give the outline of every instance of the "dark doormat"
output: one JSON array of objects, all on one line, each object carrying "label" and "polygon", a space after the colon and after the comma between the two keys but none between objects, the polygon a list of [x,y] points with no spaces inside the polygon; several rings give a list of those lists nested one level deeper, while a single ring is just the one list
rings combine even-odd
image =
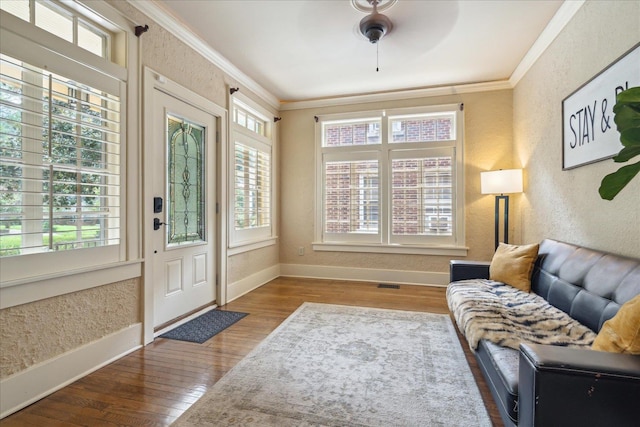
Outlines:
[{"label": "dark doormat", "polygon": [[238,321],[249,314],[237,312],[214,309],[203,314],[159,336],[161,337],[171,339],[199,343],[203,343],[212,337]]}]

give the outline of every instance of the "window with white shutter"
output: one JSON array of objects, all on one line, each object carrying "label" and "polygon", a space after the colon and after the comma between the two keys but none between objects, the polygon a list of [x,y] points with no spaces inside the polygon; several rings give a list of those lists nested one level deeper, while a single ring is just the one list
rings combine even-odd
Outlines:
[{"label": "window with white shutter", "polygon": [[273,159],[272,124],[267,118],[267,114],[242,96],[235,95],[233,101],[231,150],[233,154],[230,169],[233,173],[230,177],[230,192],[232,196],[229,233],[229,247],[235,248],[267,241],[274,238],[273,214]]},{"label": "window with white shutter", "polygon": [[[129,275],[126,263],[138,256],[136,236],[126,236],[127,216],[137,208],[127,211],[125,178],[127,121],[127,98],[127,85],[135,79],[135,73],[127,67],[136,53],[124,21],[110,9],[96,3],[94,9],[74,1],[65,2],[24,0],[0,2],[0,228],[0,260],[3,289],[25,283],[35,277],[43,281],[73,272],[107,269],[117,278]],[[59,290],[46,290],[51,296]],[[93,282],[85,282],[84,287],[91,287]]]},{"label": "window with white shutter", "polygon": [[236,230],[249,229],[270,226],[271,221],[270,210],[270,170],[271,170],[269,153],[246,145],[236,140],[235,147],[235,186],[234,221]]},{"label": "window with white shutter", "polygon": [[120,240],[120,96],[116,94],[90,87],[7,56],[0,57],[0,100],[2,107],[0,115],[0,186],[2,190],[2,206],[0,210],[0,256],[22,255],[41,252],[66,250],[118,244]]},{"label": "window with white shutter", "polygon": [[317,129],[319,213],[315,248],[319,250],[334,250],[391,251],[395,248],[446,248],[460,247],[464,245],[462,169],[462,114],[458,105],[335,115],[319,117]]},{"label": "window with white shutter", "polygon": [[354,161],[328,161],[324,164],[326,188],[324,200],[325,220],[325,231],[327,235],[333,234],[362,233],[366,234],[373,233],[377,234],[379,230],[378,215],[378,197],[379,169],[377,160],[358,160]]}]

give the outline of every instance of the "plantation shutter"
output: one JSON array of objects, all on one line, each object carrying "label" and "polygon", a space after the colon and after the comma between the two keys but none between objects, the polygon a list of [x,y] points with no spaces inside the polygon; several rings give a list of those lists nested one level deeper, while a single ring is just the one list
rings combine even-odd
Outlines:
[{"label": "plantation shutter", "polygon": [[408,158],[393,159],[391,163],[392,175],[392,235],[451,236],[453,232],[452,211],[453,207],[452,166],[452,156],[440,156],[436,157]]},{"label": "plantation shutter", "polygon": [[352,233],[378,233],[379,203],[378,176],[378,160],[359,160],[355,161],[325,162],[325,197],[324,201],[325,213],[325,233],[330,234],[335,233],[339,234]]},{"label": "plantation shutter", "polygon": [[5,256],[115,245],[120,244],[120,178],[121,84],[105,76],[106,83],[99,88],[92,87],[3,55],[1,61],[0,99],[2,110],[0,116],[0,256]]},{"label": "plantation shutter", "polygon": [[234,219],[235,229],[239,230],[271,226],[271,208],[270,204],[271,186],[270,178],[271,174],[271,164],[270,153],[269,153],[236,141],[235,146],[235,187]]}]

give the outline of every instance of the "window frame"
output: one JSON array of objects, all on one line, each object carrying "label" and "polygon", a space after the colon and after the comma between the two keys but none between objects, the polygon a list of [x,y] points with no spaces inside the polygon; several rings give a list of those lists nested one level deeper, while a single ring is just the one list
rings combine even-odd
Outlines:
[{"label": "window frame", "polygon": [[[433,146],[426,148],[418,148],[413,144],[410,145],[414,148],[407,147],[402,149],[389,151],[389,164],[392,165],[394,160],[420,159],[427,159],[437,157],[452,157],[452,167],[455,171],[456,147],[451,146],[447,143],[433,143]],[[420,245],[420,239],[426,238],[421,235],[408,235],[394,234],[390,231],[389,236],[389,244],[416,244]],[[451,236],[446,235],[440,236],[430,236],[429,240],[437,241],[441,243],[430,244],[429,246],[454,246],[456,242],[456,234],[458,224],[452,224],[453,232]],[[457,211],[454,215],[456,193],[452,191],[452,197],[451,216],[457,219]],[[392,182],[393,166],[389,167],[389,182]],[[390,183],[389,188],[391,200],[393,188]],[[457,181],[452,179],[451,185],[456,187]],[[421,222],[425,221],[426,214],[421,216]],[[389,224],[393,227],[393,218],[391,218]],[[421,199],[420,203],[423,207],[425,202]],[[393,209],[393,204],[389,204],[389,209]]]},{"label": "window frame", "polygon": [[[63,2],[54,0],[23,0],[28,6],[29,17],[25,19],[7,12],[8,14],[44,31],[48,34],[66,41],[88,52],[107,60],[111,59],[113,52],[111,51],[113,34],[122,30],[105,19],[94,11],[87,8],[79,0]],[[68,18],[71,26],[71,36],[72,40],[67,40],[54,33],[50,32],[42,25],[37,22],[38,16],[38,8],[45,8],[50,10],[54,13]],[[80,45],[80,40],[79,27],[84,27],[84,30],[91,32],[101,37],[102,41],[102,54],[96,54],[87,48]]]},{"label": "window frame", "polygon": [[[366,162],[377,161],[378,165],[377,172],[378,182],[381,182],[380,153],[375,151],[369,150],[358,152],[343,152],[346,150],[338,150],[338,153],[324,153],[324,160],[320,166],[322,175],[322,182],[326,182],[326,169],[324,166],[328,163],[357,162]],[[349,243],[375,243],[381,239],[381,227],[378,227],[377,232],[365,231],[363,230],[359,232],[349,233],[350,238]],[[323,208],[321,213],[322,217],[322,229],[323,237],[325,242],[338,243],[344,242],[339,238],[345,233],[330,233],[324,230],[325,221],[324,196],[323,190],[322,201]],[[378,207],[378,216],[380,219],[380,207]],[[359,193],[365,190],[359,189]],[[358,177],[359,180],[365,177]]]},{"label": "window frame", "polygon": [[[314,237],[313,250],[321,251],[388,253],[448,255],[465,256],[468,249],[465,245],[464,196],[464,134],[463,130],[464,116],[460,103],[428,106],[319,115],[315,128],[316,150],[316,172]],[[392,221],[391,209],[392,175],[391,164],[394,158],[411,157],[411,153],[420,154],[429,157],[428,153],[439,155],[449,152],[452,158],[452,178],[453,192],[452,196],[453,234],[450,238],[436,238],[421,235],[411,236],[394,236],[391,231]],[[379,158],[379,209],[378,213],[380,220],[376,240],[366,236],[351,235],[346,239],[325,232],[325,174],[324,169],[327,161],[362,157],[365,153],[370,158]],[[420,142],[416,143],[392,142],[391,119],[423,115],[438,115],[441,114],[453,114],[455,121],[455,139],[448,141]],[[365,119],[378,118],[382,121],[380,127],[381,140],[379,144],[358,145],[331,147],[323,147],[323,131],[325,122],[356,121]]]},{"label": "window frame", "polygon": [[119,37],[118,62],[112,62],[58,37],[1,9],[2,25],[0,32],[2,43],[2,53],[21,61],[69,78],[77,77],[77,81],[95,88],[105,87],[105,79],[94,70],[102,70],[117,88],[120,98],[121,127],[120,132],[120,236],[118,245],[14,256],[0,258],[0,309],[41,299],[103,285],[140,276],[142,263],[139,218],[140,207],[135,190],[138,179],[135,173],[139,159],[139,151],[136,144],[127,144],[127,141],[135,141],[138,135],[136,121],[138,100],[126,95],[137,92],[137,74],[138,56],[132,24],[110,6],[100,3],[90,3],[86,5],[77,0],[65,4],[78,21],[96,23],[96,28],[107,28]]},{"label": "window frame", "polygon": [[[230,100],[230,107],[233,111],[229,115],[229,124],[230,134],[228,152],[228,214],[227,253],[231,255],[276,244],[276,208],[275,203],[276,185],[275,176],[276,154],[276,146],[275,141],[276,127],[271,119],[272,115],[265,109],[243,94],[235,93]],[[268,195],[269,213],[269,225],[236,229],[235,204],[236,196],[235,176],[236,166],[235,162],[236,144],[240,144],[269,156],[269,191]],[[261,134],[235,122],[235,111],[236,106],[255,117],[265,124]]]},{"label": "window frame", "polygon": [[[27,115],[19,120],[21,146],[18,166],[21,171],[21,203],[23,207],[20,255],[51,252],[54,247],[96,246],[96,241],[100,247],[120,244],[120,233],[112,231],[114,225],[119,230],[120,219],[121,133],[114,130],[120,127],[120,94],[126,87],[110,78],[102,87],[83,92],[87,85],[75,83],[80,76],[62,76],[7,56],[7,68],[20,73],[20,92],[25,101],[10,107]],[[65,243],[53,243],[53,229],[49,229],[48,251],[43,237],[48,233],[42,221],[61,223],[64,215],[76,217],[70,225],[75,227],[76,239]],[[88,130],[100,133],[99,146],[100,165],[92,166],[83,165],[84,156],[94,152],[91,148],[83,147],[79,140],[90,137],[84,134]],[[101,218],[100,237],[91,241],[81,236],[83,223],[90,210]],[[73,190],[65,193],[74,203],[67,206],[60,205],[55,201],[65,197],[55,192],[69,188]],[[87,122],[88,112],[83,108],[98,109],[101,113],[98,125],[95,121]],[[52,126],[48,132],[44,120],[71,127],[64,132]],[[99,195],[83,192],[90,189],[94,190],[102,188]],[[95,199],[99,199],[103,209],[95,210]],[[78,179],[78,174],[92,179],[83,183]],[[75,156],[69,157],[64,153],[70,149]],[[63,177],[74,176],[75,180],[67,181]],[[84,204],[85,199],[94,199],[93,203]],[[100,98],[105,92],[110,94],[108,98]],[[112,98],[114,91],[118,93],[117,100]],[[116,110],[109,110],[110,105],[116,105]],[[46,187],[52,192],[45,197]],[[104,113],[114,113],[113,117],[107,117]],[[49,151],[43,152],[43,143]],[[92,96],[103,102],[98,104]],[[103,103],[111,98],[110,104]],[[43,204],[48,198],[48,205]]]}]

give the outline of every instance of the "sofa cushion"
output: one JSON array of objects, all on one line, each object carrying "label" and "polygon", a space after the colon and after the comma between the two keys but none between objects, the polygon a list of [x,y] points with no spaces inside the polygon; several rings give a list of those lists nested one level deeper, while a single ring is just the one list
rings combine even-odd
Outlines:
[{"label": "sofa cushion", "polygon": [[585,248],[572,244],[546,239],[540,243],[538,259],[534,267],[531,290],[597,333],[605,321],[613,317],[622,305],[640,293],[640,260],[606,253]]},{"label": "sofa cushion", "polygon": [[592,346],[594,350],[606,351],[619,353],[640,354],[640,295],[622,305],[618,312],[613,318],[606,321],[597,336]]},{"label": "sofa cushion", "polygon": [[531,288],[531,275],[538,253],[539,244],[523,245],[512,245],[500,243],[492,259],[490,267],[490,279],[496,281],[508,284],[525,292],[529,292]]},{"label": "sofa cushion", "polygon": [[[620,293],[622,283],[627,280],[635,280],[637,284],[640,280],[640,269],[636,260],[621,257],[609,254],[605,254],[594,264],[585,276],[584,281],[584,289],[595,295],[615,301],[621,304],[629,300],[630,297]],[[629,291],[631,295],[638,292],[638,288]],[[629,276],[635,273],[635,279]]]},{"label": "sofa cushion", "polygon": [[501,413],[506,414],[513,423],[517,425],[518,417],[518,390],[519,368],[519,351],[509,348],[500,346],[485,340],[481,340],[476,351],[476,358],[480,365],[482,371]]},{"label": "sofa cushion", "polygon": [[517,350],[521,343],[534,343],[578,347],[590,347],[595,337],[595,333],[536,294],[524,292],[506,284],[489,280],[477,279],[449,283],[446,293],[447,302],[459,328],[469,343],[470,347],[475,350],[480,340],[484,339]]},{"label": "sofa cushion", "polygon": [[619,307],[616,303],[593,294],[591,292],[578,292],[573,301],[569,315],[594,331],[598,331],[601,326],[601,321],[600,316],[594,316],[594,313],[602,313],[607,312],[607,306],[611,305],[611,309],[616,311]]},{"label": "sofa cushion", "polygon": [[640,260],[633,269],[627,273],[622,281],[613,293],[613,300],[619,304],[623,304],[631,299],[640,293]]}]

